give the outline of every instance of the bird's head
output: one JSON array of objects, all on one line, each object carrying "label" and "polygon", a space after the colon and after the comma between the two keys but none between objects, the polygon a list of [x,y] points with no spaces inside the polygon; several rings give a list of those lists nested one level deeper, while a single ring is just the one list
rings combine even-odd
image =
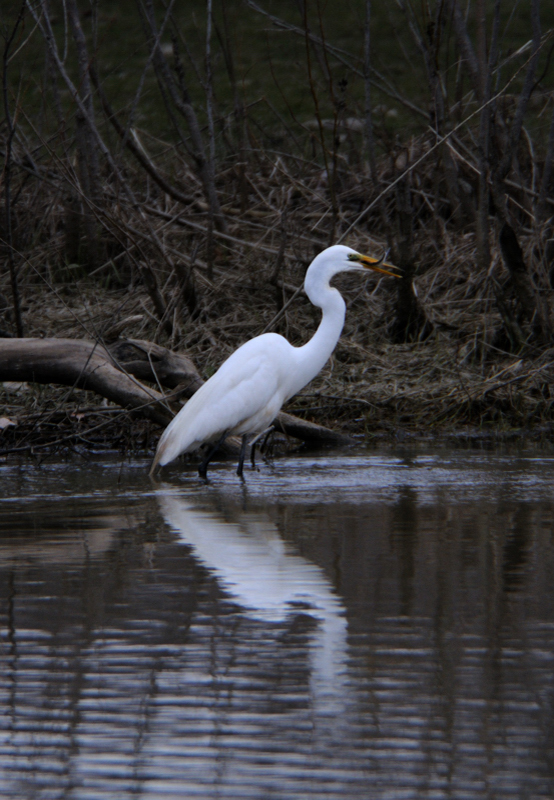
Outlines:
[{"label": "bird's head", "polygon": [[307,273],[317,274],[323,276],[328,280],[336,274],[343,271],[364,271],[369,270],[393,277],[400,277],[398,270],[394,265],[385,262],[386,253],[380,258],[363,255],[345,245],[335,245],[326,249],[316,256]]}]

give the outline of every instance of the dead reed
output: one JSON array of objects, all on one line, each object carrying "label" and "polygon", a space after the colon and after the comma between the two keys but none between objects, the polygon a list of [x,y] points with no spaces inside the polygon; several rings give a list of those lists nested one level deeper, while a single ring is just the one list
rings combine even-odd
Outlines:
[{"label": "dead reed", "polygon": [[[442,20],[422,39],[425,21],[400,2],[421,56],[428,83],[428,114],[374,71],[367,34],[361,62],[346,64],[365,84],[365,111],[350,100],[333,75],[339,63],[345,70],[345,54],[312,28],[306,15],[299,27],[284,27],[293,36],[304,34],[310,95],[324,98],[308,121],[287,118],[266,99],[246,104],[233,77],[232,40],[209,2],[234,94],[230,113],[220,108],[212,86],[216,41],[210,32],[205,80],[206,122],[188,84],[174,20],[148,1],[142,7],[142,20],[150,55],[145,70],[153,69],[176,132],[165,140],[135,122],[138,92],[129,111],[113,109],[89,37],[79,32],[80,12],[74,1],[67,7],[76,63],[71,69],[60,55],[60,37],[49,33],[53,17],[46,4],[23,4],[21,15],[32,14],[53,78],[47,94],[63,83],[72,100],[47,135],[33,121],[33,111],[4,85],[6,120],[0,131],[4,167],[0,291],[0,325],[6,335],[86,338],[106,344],[120,337],[144,338],[187,353],[207,377],[238,344],[266,330],[276,330],[297,345],[308,338],[319,318],[301,292],[305,270],[316,252],[338,240],[369,254],[391,248],[391,259],[405,271],[402,281],[344,278],[340,284],[349,308],[344,333],[329,366],[287,409],[310,419],[363,435],[431,435],[454,432],[511,435],[518,430],[551,437],[554,390],[552,172],[554,153],[554,103],[543,79],[550,69],[551,31],[537,28],[538,4],[533,0],[535,29],[526,49],[504,61],[491,39],[489,54],[475,49],[456,2],[436,4],[451,14],[451,30]],[[6,427],[0,436],[12,446],[34,440],[146,448],[151,440],[149,424],[102,405],[81,391],[8,386],[1,393],[5,417],[20,424]],[[386,116],[396,105],[428,122],[391,135]],[[465,79],[454,86],[439,79],[456,67]],[[388,96],[388,106],[371,106],[376,89]],[[5,75],[14,43],[5,38]],[[433,48],[441,55],[438,74],[429,59]],[[165,28],[173,30],[172,46],[162,46]],[[501,64],[506,78],[492,86]],[[52,425],[52,438],[39,438]],[[456,45],[448,51],[447,33]],[[13,19],[14,36],[22,23]]]}]

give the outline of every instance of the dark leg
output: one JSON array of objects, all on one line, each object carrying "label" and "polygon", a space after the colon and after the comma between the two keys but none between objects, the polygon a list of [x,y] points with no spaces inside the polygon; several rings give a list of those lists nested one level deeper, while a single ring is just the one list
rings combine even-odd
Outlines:
[{"label": "dark leg", "polygon": [[275,430],[273,425],[266,429],[260,433],[252,440],[251,445],[251,464],[253,469],[255,469],[255,451],[256,445],[259,440],[263,438],[263,442],[260,448],[261,452],[263,452],[265,448],[266,444],[271,433]]},{"label": "dark leg", "polygon": [[275,426],[270,426],[266,431],[264,431],[265,435],[261,446],[260,447],[260,452],[265,453],[267,447],[270,439],[272,438],[275,432]]},{"label": "dark leg", "polygon": [[243,434],[242,437],[241,447],[239,456],[239,460],[237,468],[237,475],[242,478],[243,476],[243,469],[244,461],[248,439],[248,434]]},{"label": "dark leg", "polygon": [[224,441],[227,435],[227,430],[221,436],[207,451],[207,453],[200,465],[198,470],[199,476],[203,479],[207,479],[207,469],[210,462],[221,445]]}]

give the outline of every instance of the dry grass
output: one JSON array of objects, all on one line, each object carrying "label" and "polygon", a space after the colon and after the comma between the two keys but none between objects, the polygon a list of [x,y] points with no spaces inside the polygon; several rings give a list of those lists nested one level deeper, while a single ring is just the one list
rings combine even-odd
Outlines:
[{"label": "dry grass", "polygon": [[[96,215],[106,260],[86,276],[82,267],[65,263],[68,228],[63,181],[23,186],[16,235],[25,335],[88,338],[107,342],[119,336],[149,339],[188,353],[207,377],[238,344],[268,329],[280,332],[296,345],[306,340],[317,326],[318,313],[297,290],[313,255],[328,244],[331,211],[324,176],[314,164],[258,151],[246,176],[233,164],[224,165],[216,179],[228,227],[226,234],[218,233],[211,265],[206,257],[207,212],[198,186],[187,209],[150,186],[138,209],[105,176],[105,205]],[[291,412],[365,436],[452,433],[511,435],[518,430],[550,437],[554,386],[553,349],[530,341],[518,353],[507,350],[494,287],[505,284],[508,277],[494,244],[490,269],[485,275],[476,268],[476,245],[470,224],[456,229],[435,211],[428,198],[437,191],[432,166],[423,166],[411,175],[413,211],[413,248],[416,264],[414,283],[420,305],[432,326],[421,340],[392,345],[389,337],[395,314],[396,286],[393,280],[370,278],[362,285],[357,276],[344,276],[339,284],[349,307],[345,329],[329,366],[288,407]],[[53,441],[134,450],[151,447],[151,430],[145,422],[139,425],[125,412],[115,412],[82,392],[31,387],[22,392],[3,391],[4,414],[21,422],[18,429],[9,427],[3,434],[5,442],[23,447],[43,439],[48,426],[55,426]],[[372,184],[351,170],[340,174],[335,239],[375,194]],[[360,251],[378,253],[385,247],[376,210],[349,233],[347,243]],[[544,286],[544,260],[537,256],[537,239],[531,231],[522,238],[526,259],[535,266],[534,283]],[[7,300],[0,325],[9,329],[13,320]],[[386,199],[389,218],[394,218],[395,200],[392,191]],[[0,292],[9,298],[8,276],[3,277]],[[155,278],[155,292],[145,277],[145,271]],[[190,179],[190,173],[182,173],[176,180]],[[386,187],[386,163],[381,178]]]},{"label": "dry grass", "polygon": [[[162,41],[157,32],[165,12],[149,3],[120,11],[119,24],[108,6],[89,16],[73,5],[61,16],[43,1],[12,10],[6,18],[4,102],[5,118],[0,129],[2,212],[0,219],[0,329],[12,335],[88,338],[107,343],[121,336],[148,339],[188,353],[207,377],[238,344],[266,330],[276,330],[297,345],[312,335],[320,317],[300,292],[306,269],[316,252],[338,241],[375,255],[388,247],[405,280],[342,276],[340,284],[349,308],[344,333],[327,368],[289,407],[294,413],[365,436],[452,433],[550,436],[552,422],[554,322],[554,134],[551,12],[535,0],[519,15],[498,5],[467,27],[462,14],[443,18],[441,8],[398,3],[395,11],[373,8],[371,20],[358,7],[355,27],[350,12],[307,2],[303,21],[279,20],[266,13],[231,4],[229,20],[214,14],[219,30],[209,46],[203,19],[169,17]],[[28,447],[56,442],[133,450],[150,447],[150,428],[80,391],[33,387],[3,392],[4,415],[19,422],[0,434],[6,444]],[[279,58],[267,61],[268,28],[272,28]],[[125,37],[111,35],[124,21]],[[494,30],[505,32],[493,46]],[[250,48],[241,53],[245,34]]]}]

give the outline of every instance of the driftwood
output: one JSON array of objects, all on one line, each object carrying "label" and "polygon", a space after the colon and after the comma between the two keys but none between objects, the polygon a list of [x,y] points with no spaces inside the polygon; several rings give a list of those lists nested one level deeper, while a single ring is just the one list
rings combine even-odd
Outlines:
[{"label": "driftwood", "polygon": [[281,411],[274,422],[276,430],[290,436],[301,440],[308,444],[316,446],[352,444],[353,440],[351,437],[323,426],[303,420],[298,417]]},{"label": "driftwood", "polygon": [[179,389],[178,396],[188,398],[202,385],[203,381],[191,359],[184,355],[176,353],[149,341],[133,339],[126,339],[107,345],[106,349],[117,367],[131,374],[140,380],[146,380],[171,389]]},{"label": "driftwood", "polygon": [[[73,386],[94,392],[125,408],[130,408],[163,426],[167,425],[178,408],[178,403],[171,408],[170,403],[182,398],[188,398],[204,383],[190,358],[147,341],[130,339],[104,346],[90,341],[52,338],[47,339],[15,338],[0,340],[0,381],[22,381]],[[280,413],[275,422],[277,430],[313,445],[337,445],[351,442],[350,438],[327,428],[305,421],[286,413]],[[175,390],[168,396],[143,384],[144,380]],[[235,447],[232,441],[226,450],[234,452]]]},{"label": "driftwood", "polygon": [[166,425],[173,415],[161,393],[145,386],[132,376],[115,366],[107,350],[91,341],[64,339],[50,339],[14,338],[0,341],[0,381],[26,381],[47,384],[62,384],[93,391],[123,407],[137,409],[145,416],[162,425]]}]

